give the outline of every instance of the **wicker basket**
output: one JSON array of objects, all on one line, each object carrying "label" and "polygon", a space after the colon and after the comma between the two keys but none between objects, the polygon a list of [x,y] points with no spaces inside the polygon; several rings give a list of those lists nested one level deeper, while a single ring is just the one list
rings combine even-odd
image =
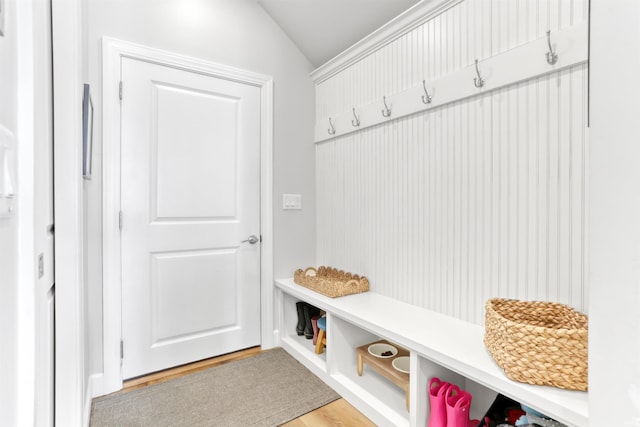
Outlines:
[{"label": "wicker basket", "polygon": [[333,298],[369,291],[369,283],[367,278],[356,275],[329,267],[321,266],[317,270],[311,267],[304,270],[300,269],[296,270],[294,274],[294,279],[295,283],[308,288],[323,295]]},{"label": "wicker basket", "polygon": [[565,389],[586,391],[588,387],[587,372],[588,336],[587,317],[564,304],[545,302],[533,302],[504,299],[489,299],[486,304],[486,311],[484,343],[496,362],[505,372],[508,377],[514,380],[531,384],[556,386]]}]

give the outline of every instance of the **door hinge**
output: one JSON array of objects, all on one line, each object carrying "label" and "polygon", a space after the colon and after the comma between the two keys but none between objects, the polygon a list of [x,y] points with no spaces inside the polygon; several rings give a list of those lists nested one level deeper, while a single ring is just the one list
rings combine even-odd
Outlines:
[{"label": "door hinge", "polygon": [[123,223],[123,212],[121,211],[119,211],[119,219],[118,217],[119,225],[119,230],[122,231]]},{"label": "door hinge", "polygon": [[262,235],[260,235],[259,238],[260,244],[262,241]]},{"label": "door hinge", "polygon": [[119,83],[119,99],[122,100],[123,98],[123,83],[121,80]]},{"label": "door hinge", "polygon": [[120,342],[120,355],[122,361],[124,358],[124,344],[122,339]]}]

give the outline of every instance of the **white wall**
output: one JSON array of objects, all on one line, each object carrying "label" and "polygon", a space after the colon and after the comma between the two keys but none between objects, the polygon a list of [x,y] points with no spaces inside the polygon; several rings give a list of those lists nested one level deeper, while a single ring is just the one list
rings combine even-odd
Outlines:
[{"label": "white wall", "polygon": [[640,294],[640,128],[637,121],[640,116],[640,82],[637,75],[640,68],[640,2],[633,0],[592,0],[591,31],[590,131],[591,147],[589,185],[590,210],[589,215],[590,254],[589,265],[591,301],[589,330],[590,426],[640,426]]},{"label": "white wall", "polygon": [[[267,14],[255,2],[232,0],[166,0],[151,2],[140,0],[92,0],[89,4],[87,21],[89,48],[89,82],[93,87],[95,115],[94,179],[87,183],[87,202],[89,221],[87,232],[90,242],[88,272],[89,288],[91,368],[92,373],[102,372],[102,294],[101,271],[101,146],[101,36],[107,36],[272,76],[274,80],[274,120],[273,185],[274,277],[289,277],[297,267],[312,264],[315,256],[314,223],[315,219],[314,188],[314,151],[312,140],[314,107],[313,103],[314,89],[309,76],[312,66]],[[282,193],[299,193],[303,195],[303,211],[282,211]]]},{"label": "white wall", "polygon": [[[564,302],[586,313],[589,304],[585,276],[585,162],[587,150],[587,66],[582,64],[358,131],[317,144],[318,262],[368,276],[373,291],[482,325],[485,304],[488,298],[499,297]],[[382,98],[451,74],[483,60],[544,37],[547,29],[556,32],[587,21],[587,1],[579,0],[557,2],[492,2],[469,0],[451,3],[448,9],[318,84],[316,121],[327,124],[327,118],[378,101],[382,110]],[[546,65],[544,50],[527,60]]]},{"label": "white wall", "polygon": [[[18,216],[7,219],[0,219],[0,289],[2,293],[0,300],[0,340],[3,348],[0,352],[0,419],[0,424],[7,425],[16,425],[17,415],[17,347],[18,273]],[[0,97],[0,124],[16,134],[17,126],[17,106],[18,102],[17,85],[18,78],[17,73],[18,61],[16,32],[17,28],[16,9],[16,0],[5,1],[5,36],[0,38]]]}]

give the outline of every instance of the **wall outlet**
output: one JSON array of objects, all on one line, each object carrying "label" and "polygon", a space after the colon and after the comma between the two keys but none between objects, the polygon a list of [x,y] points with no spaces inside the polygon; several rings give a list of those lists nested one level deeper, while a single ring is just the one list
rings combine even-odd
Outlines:
[{"label": "wall outlet", "polygon": [[302,199],[300,194],[283,194],[283,209],[288,210],[302,210]]}]

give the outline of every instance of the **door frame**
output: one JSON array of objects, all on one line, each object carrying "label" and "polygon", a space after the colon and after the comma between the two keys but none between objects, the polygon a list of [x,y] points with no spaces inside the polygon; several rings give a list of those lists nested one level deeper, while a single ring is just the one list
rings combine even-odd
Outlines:
[{"label": "door frame", "polygon": [[260,211],[260,221],[262,240],[260,265],[261,315],[261,344],[264,349],[274,347],[276,340],[274,333],[272,208],[273,82],[272,77],[227,66],[108,37],[102,37],[103,61],[102,101],[103,111],[103,216],[102,220],[103,240],[103,359],[104,367],[102,391],[96,390],[97,394],[107,394],[121,389],[123,382],[121,366],[120,342],[122,337],[121,240],[119,225],[120,199],[120,128],[121,124],[119,90],[121,74],[121,61],[123,57],[146,61],[255,86],[261,89],[260,122]]},{"label": "door frame", "polygon": [[[80,173],[81,167],[82,115],[79,107],[82,101],[83,63],[85,52],[83,45],[83,9],[82,0],[52,0],[52,24],[54,124],[54,201],[55,235],[54,244],[55,262],[55,333],[56,337],[55,356],[55,395],[62,398],[55,399],[55,424],[59,426],[88,425],[91,405],[91,388],[86,361],[88,352],[86,305],[86,284],[83,278],[84,260],[83,242],[86,237],[83,232],[83,225],[86,219],[83,213],[83,180]],[[14,2],[21,9],[24,2]]]}]

